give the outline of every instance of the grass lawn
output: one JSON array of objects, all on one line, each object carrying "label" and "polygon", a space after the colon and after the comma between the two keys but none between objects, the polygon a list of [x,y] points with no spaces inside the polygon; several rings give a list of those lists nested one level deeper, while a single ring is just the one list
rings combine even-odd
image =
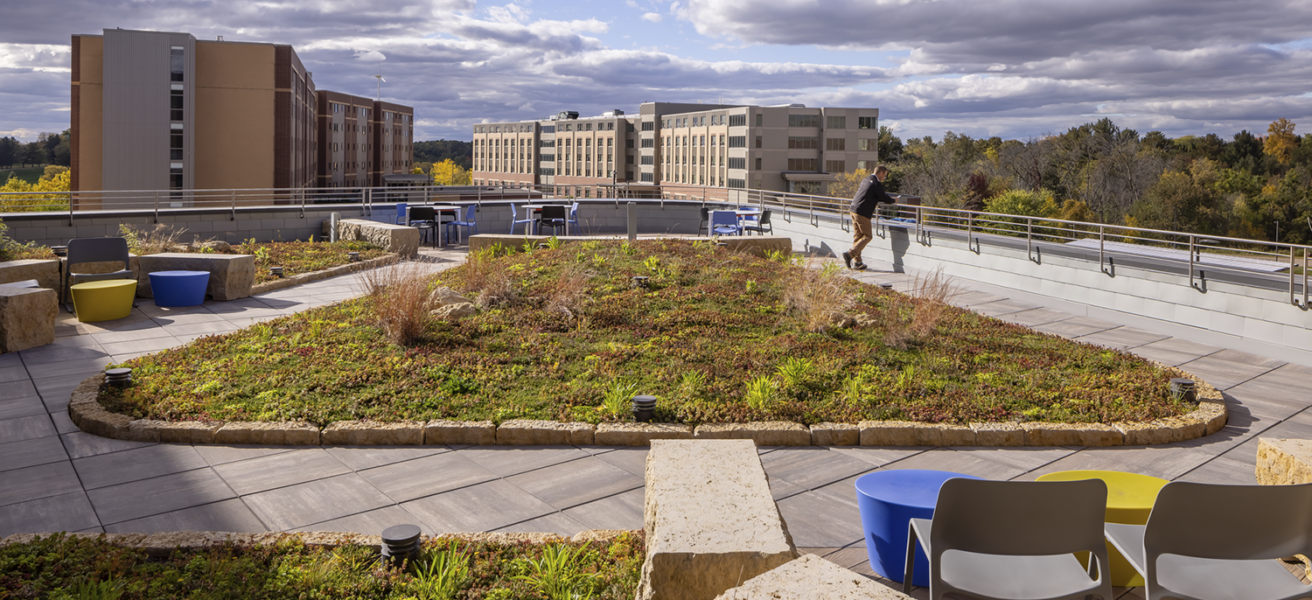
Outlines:
[{"label": "grass lawn", "polygon": [[571,596],[605,600],[630,600],[635,594],[644,557],[644,538],[639,534],[624,534],[608,543],[500,543],[439,540],[426,544],[421,560],[404,568],[380,567],[376,548],[348,545],[334,549],[309,548],[294,538],[268,546],[222,546],[201,550],[176,550],[167,558],[151,558],[142,551],[115,546],[96,538],[73,538],[57,534],[25,543],[0,547],[0,598],[61,600],[83,598],[164,599],[322,599],[337,598],[380,599],[451,598],[495,600],[550,598],[551,583],[564,582],[557,589]]},{"label": "grass lawn", "polygon": [[3,182],[8,180],[12,175],[30,184],[36,185],[44,173],[44,165],[37,167],[19,167],[4,169],[0,169],[0,186]]},{"label": "grass lawn", "polygon": [[[136,382],[131,388],[101,390],[101,401],[110,410],[139,418],[330,422],[353,419],[397,420],[534,418],[593,422],[631,419],[628,401],[633,392],[657,395],[659,421],[690,423],[789,420],[802,423],[897,419],[931,422],[1013,421],[1086,422],[1141,421],[1186,413],[1193,407],[1168,395],[1168,381],[1179,373],[1127,353],[1074,342],[945,305],[949,286],[930,280],[911,296],[856,282],[833,272],[725,251],[707,243],[649,240],[635,244],[595,241],[502,256],[472,255],[465,264],[406,287],[403,274],[384,292],[278,319],[130,361]],[[427,289],[454,288],[478,304],[478,313],[458,320],[419,319],[405,344],[393,342],[407,314],[427,316]],[[649,277],[647,287],[633,286],[633,276]]]}]

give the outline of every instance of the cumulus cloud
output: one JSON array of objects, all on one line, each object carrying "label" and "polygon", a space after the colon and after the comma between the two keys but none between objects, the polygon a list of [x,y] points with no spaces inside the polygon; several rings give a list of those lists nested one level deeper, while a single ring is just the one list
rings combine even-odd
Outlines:
[{"label": "cumulus cloud", "polygon": [[[607,20],[599,14],[575,18],[542,0],[479,5],[473,0],[402,0],[384,5],[364,0],[266,0],[255,4],[194,0],[168,11],[149,1],[54,0],[8,6],[0,30],[0,132],[60,131],[68,127],[70,33],[98,33],[105,27],[190,32],[198,38],[292,44],[320,88],[373,97],[378,72],[388,75],[383,98],[416,107],[418,139],[468,138],[474,122],[541,117],[565,108],[595,115],[611,108],[633,109],[643,100],[879,107],[883,124],[896,124],[901,136],[941,135],[944,130],[1011,137],[1037,135],[1109,116],[1122,126],[1174,134],[1260,130],[1274,118],[1312,119],[1305,83],[1312,79],[1312,3],[1266,0],[1238,3],[1227,0],[1004,0],[996,4],[968,0],[629,0],[618,10],[645,20]],[[669,20],[681,23],[691,50],[615,49],[603,41]]]}]

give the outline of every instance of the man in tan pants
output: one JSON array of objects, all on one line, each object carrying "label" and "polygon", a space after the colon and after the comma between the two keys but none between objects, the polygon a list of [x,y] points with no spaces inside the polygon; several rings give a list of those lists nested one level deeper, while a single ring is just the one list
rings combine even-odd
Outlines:
[{"label": "man in tan pants", "polygon": [[848,269],[867,270],[860,253],[873,237],[871,221],[879,203],[896,203],[886,192],[882,184],[889,171],[886,166],[879,165],[871,175],[863,179],[852,201],[850,213],[853,223],[853,244],[850,250],[841,254]]}]

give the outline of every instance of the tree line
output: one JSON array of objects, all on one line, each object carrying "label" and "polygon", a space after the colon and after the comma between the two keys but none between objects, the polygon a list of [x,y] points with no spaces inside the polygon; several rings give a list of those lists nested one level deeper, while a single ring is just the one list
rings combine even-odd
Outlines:
[{"label": "tree line", "polygon": [[[1215,134],[1169,138],[1158,130],[1141,135],[1106,118],[1056,134],[1023,140],[984,139],[948,132],[937,142],[929,136],[903,141],[885,127],[880,127],[879,156],[891,171],[885,185],[890,191],[919,195],[925,205],[1243,238],[1305,244],[1312,243],[1312,135],[1296,136],[1295,123],[1283,118],[1272,123],[1263,137],[1242,130],[1228,141]],[[832,195],[849,196],[865,173],[846,173],[829,188]]]},{"label": "tree line", "polygon": [[48,133],[40,133],[37,141],[24,143],[12,137],[0,137],[0,167],[15,167],[48,165],[71,166],[70,130],[65,130],[62,134]]}]

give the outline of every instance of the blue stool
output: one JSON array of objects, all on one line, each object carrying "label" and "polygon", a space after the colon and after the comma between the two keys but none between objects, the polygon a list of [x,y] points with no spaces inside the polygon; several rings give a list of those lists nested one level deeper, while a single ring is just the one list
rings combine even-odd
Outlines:
[{"label": "blue stool", "polygon": [[[934,470],[889,470],[870,473],[857,479],[855,483],[858,506],[860,511],[870,566],[877,574],[899,583],[903,581],[906,559],[909,521],[913,518],[932,518],[939,490],[944,481],[953,478],[980,479],[970,475]],[[928,560],[918,548],[913,583],[917,586],[928,587]]]},{"label": "blue stool", "polygon": [[184,307],[201,305],[204,301],[210,275],[209,271],[161,271],[149,273],[152,294],[157,307]]}]

